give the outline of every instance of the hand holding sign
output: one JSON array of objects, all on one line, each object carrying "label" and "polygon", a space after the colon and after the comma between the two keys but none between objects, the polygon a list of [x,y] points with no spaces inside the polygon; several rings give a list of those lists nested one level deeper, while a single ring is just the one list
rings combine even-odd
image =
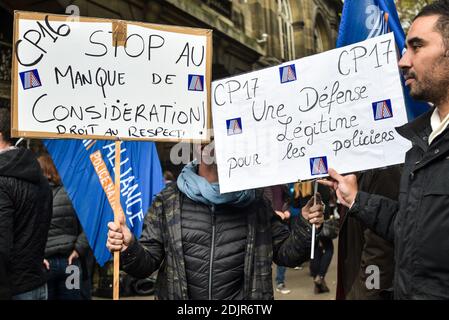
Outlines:
[{"label": "hand holding sign", "polygon": [[[19,137],[58,138],[81,138],[90,158],[116,218],[114,223],[110,225],[109,250],[114,251],[113,299],[119,299],[119,250],[125,250],[132,240],[131,233],[124,221],[121,194],[133,197],[133,201],[126,201],[126,207],[138,206],[140,194],[131,169],[123,173],[121,167],[127,163],[126,159],[121,162],[121,139],[169,141],[181,141],[185,140],[208,141],[210,130],[210,88],[212,53],[212,30],[157,25],[139,22],[81,17],[72,20],[60,15],[16,11],[14,15],[14,35],[12,79],[12,135]],[[115,182],[112,179],[99,149],[92,153],[88,150],[95,144],[92,139],[115,140]],[[131,229],[136,230],[139,224],[133,225],[133,220],[139,221],[144,211],[126,210]],[[103,239],[104,234],[95,233],[95,239]]]},{"label": "hand holding sign", "polygon": [[324,221],[324,207],[322,203],[321,198],[319,194],[316,195],[318,196],[313,196],[302,209],[301,213],[304,219],[305,219],[318,228],[321,226]]},{"label": "hand holding sign", "polygon": [[133,238],[132,234],[125,222],[124,219],[121,219],[119,224],[112,222],[108,223],[108,237],[106,246],[110,251],[112,253],[116,251],[123,252],[132,244]]},{"label": "hand holding sign", "polygon": [[405,107],[394,45],[394,34],[388,34],[346,47],[332,50],[277,66],[212,82],[214,132],[220,187],[222,193],[312,179],[327,176],[329,167],[333,167],[344,173],[370,169],[403,163],[405,153],[410,147],[410,143],[398,134],[394,128],[407,122]]},{"label": "hand holding sign", "polygon": [[357,180],[356,176],[352,174],[344,176],[340,175],[338,172],[331,168],[329,170],[329,175],[332,180],[318,180],[319,183],[330,187],[334,189],[340,202],[347,207],[350,208],[354,201],[356,197],[358,189],[357,184]]}]

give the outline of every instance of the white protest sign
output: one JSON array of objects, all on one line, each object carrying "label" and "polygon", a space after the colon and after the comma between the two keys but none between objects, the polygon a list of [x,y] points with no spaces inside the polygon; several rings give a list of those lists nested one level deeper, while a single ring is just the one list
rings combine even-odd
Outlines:
[{"label": "white protest sign", "polygon": [[398,135],[394,128],[407,122],[406,112],[397,60],[394,37],[392,33],[372,39],[266,69],[212,82],[212,104],[215,145],[221,193],[286,183],[326,176],[330,166],[341,173],[345,173],[398,164],[404,161],[405,153],[410,147],[409,142]]},{"label": "white protest sign", "polygon": [[210,96],[212,37],[212,30],[157,25],[137,22],[79,17],[79,23],[66,16],[24,12],[15,12],[14,31],[13,77],[12,84],[13,135],[22,137],[100,139],[134,139],[164,141],[194,140],[199,141],[209,140],[208,131],[210,127]]}]

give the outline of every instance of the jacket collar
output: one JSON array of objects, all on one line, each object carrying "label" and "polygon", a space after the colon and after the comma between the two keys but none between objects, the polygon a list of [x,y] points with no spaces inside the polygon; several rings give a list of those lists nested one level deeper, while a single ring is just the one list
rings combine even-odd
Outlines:
[{"label": "jacket collar", "polygon": [[398,133],[405,138],[413,143],[417,145],[425,151],[428,147],[428,137],[432,131],[430,123],[430,119],[433,112],[435,108],[432,109],[416,118],[416,119],[402,126],[395,128]]}]

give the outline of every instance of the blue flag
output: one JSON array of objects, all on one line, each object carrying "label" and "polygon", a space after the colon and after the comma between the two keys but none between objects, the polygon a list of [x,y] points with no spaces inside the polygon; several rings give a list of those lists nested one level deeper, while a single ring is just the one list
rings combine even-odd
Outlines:
[{"label": "blue flag", "polygon": [[[342,15],[337,42],[337,48],[348,45],[390,32],[394,32],[397,47],[401,56],[405,51],[405,35],[398,16],[395,5],[393,0],[345,0]],[[412,120],[421,114],[429,110],[429,104],[422,102],[418,102],[410,97],[409,90],[404,83],[404,79],[401,74],[404,91],[404,96],[407,109],[408,121]]]},{"label": "blue flag", "polygon": [[[89,140],[74,140],[45,140],[45,144],[54,162],[73,205],[98,263],[103,266],[112,256],[106,248],[107,233],[107,223],[114,220],[114,216],[110,202],[114,194],[115,142],[111,141]],[[135,236],[139,238],[142,231],[143,220],[152,202],[154,195],[160,192],[164,186],[163,176],[155,144],[151,142],[121,142],[121,203],[127,224]]]}]

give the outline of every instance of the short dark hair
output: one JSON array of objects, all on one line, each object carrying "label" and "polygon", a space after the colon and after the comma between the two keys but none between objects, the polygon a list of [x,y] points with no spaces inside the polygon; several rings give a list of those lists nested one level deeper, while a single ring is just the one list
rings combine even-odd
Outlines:
[{"label": "short dark hair", "polygon": [[10,114],[9,110],[5,108],[0,108],[0,132],[2,136],[3,141],[12,144],[14,143],[13,139],[11,139],[11,129],[10,122],[11,124]]},{"label": "short dark hair", "polygon": [[41,154],[37,159],[44,175],[48,180],[52,182],[56,185],[61,185],[61,179],[52,159],[49,154]]},{"label": "short dark hair", "polygon": [[439,16],[439,17],[436,23],[435,28],[442,36],[444,45],[445,45],[446,49],[449,49],[449,0],[438,0],[434,2],[425,6],[422,9],[413,20],[413,21],[420,17]]},{"label": "short dark hair", "polygon": [[172,172],[168,170],[165,170],[163,176],[164,174],[164,179],[167,181],[174,181],[174,176]]}]

